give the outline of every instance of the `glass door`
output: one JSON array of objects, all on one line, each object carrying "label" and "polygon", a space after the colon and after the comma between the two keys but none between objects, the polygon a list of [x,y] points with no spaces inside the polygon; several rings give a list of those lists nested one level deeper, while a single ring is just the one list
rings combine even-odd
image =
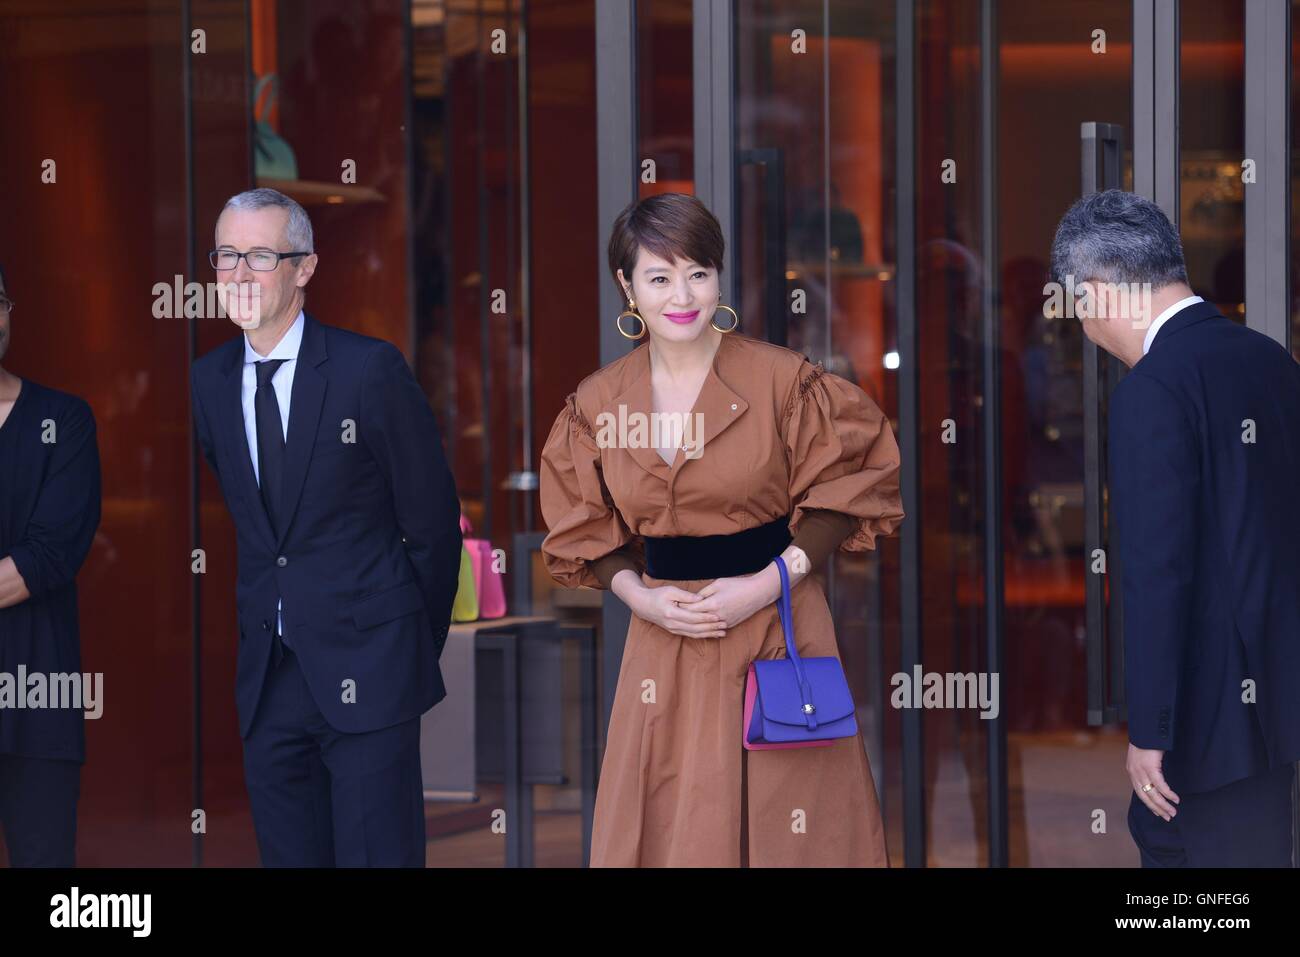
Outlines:
[{"label": "glass door", "polygon": [[[892,4],[861,2],[739,0],[734,5],[734,237],[730,237],[737,304],[745,333],[794,349],[862,388],[890,417],[897,435],[897,322],[890,284],[896,272],[894,214],[895,13]],[[887,705],[888,675],[898,671],[898,540],[894,537],[870,554],[837,554],[824,575],[842,657],[859,707],[858,717],[885,816],[891,860],[902,860],[898,714]]]},{"label": "glass door", "polygon": [[[1080,191],[1080,126],[1088,120],[1132,127],[1132,2],[1044,5],[1027,0],[899,2],[738,0],[733,4],[737,298],[746,332],[794,348],[862,387],[889,415],[911,468],[904,481],[908,520],[877,554],[838,557],[828,578],[842,655],[852,678],[894,862],[940,866],[1125,865],[1135,858],[1124,828],[1123,727],[1088,724],[1085,609],[1083,350],[1079,328],[1045,311],[1048,253],[1056,222]],[[893,706],[893,688],[912,680],[918,673],[987,690],[986,698],[916,709]],[[1096,833],[1098,808],[1112,825]]]},{"label": "glass door", "polygon": [[[1082,124],[1109,124],[1125,143],[1132,144],[1133,4],[1126,0],[1053,6],[1050,10],[1024,0],[1002,0],[997,4],[999,60],[997,149],[1002,411],[1003,533],[1006,671],[1002,682],[1007,722],[1008,863],[1015,866],[1123,866],[1137,863],[1125,822],[1129,794],[1123,768],[1128,737],[1111,714],[1105,723],[1089,724],[1086,593],[1091,573],[1085,523],[1086,460],[1104,448],[1104,431],[1085,432],[1085,339],[1077,323],[1046,308],[1048,252],[1059,216],[1081,193],[1079,161]],[[1116,153],[1107,185],[1132,188],[1131,161]]]}]

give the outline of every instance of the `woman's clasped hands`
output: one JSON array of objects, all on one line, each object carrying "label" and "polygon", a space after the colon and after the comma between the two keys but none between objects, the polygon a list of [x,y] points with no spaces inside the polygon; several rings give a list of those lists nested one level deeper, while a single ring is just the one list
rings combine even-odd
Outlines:
[{"label": "woman's clasped hands", "polygon": [[648,586],[638,580],[633,585],[634,573],[626,572],[627,586],[615,591],[637,616],[673,634],[695,638],[724,638],[727,630],[736,627],[761,609],[774,603],[780,595],[780,580],[775,564],[770,564],[759,572],[749,575],[714,579],[697,593],[672,585]]}]

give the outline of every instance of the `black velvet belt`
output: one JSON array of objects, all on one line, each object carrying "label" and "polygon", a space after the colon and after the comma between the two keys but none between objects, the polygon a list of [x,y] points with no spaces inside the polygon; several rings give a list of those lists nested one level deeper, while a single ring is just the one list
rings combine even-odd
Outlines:
[{"label": "black velvet belt", "polygon": [[698,580],[746,575],[760,571],[786,548],[792,540],[788,527],[789,515],[737,533],[700,536],[644,537],[644,550],[648,575],[663,580]]}]

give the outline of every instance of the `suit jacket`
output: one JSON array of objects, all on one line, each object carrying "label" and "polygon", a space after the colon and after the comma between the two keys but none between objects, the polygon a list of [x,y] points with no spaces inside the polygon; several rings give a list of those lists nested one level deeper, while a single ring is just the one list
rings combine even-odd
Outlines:
[{"label": "suit jacket", "polygon": [[[192,363],[192,406],[200,447],[219,481],[235,526],[238,548],[237,608],[240,633],[236,687],[241,736],[249,735],[271,654],[278,600],[282,602],[283,627],[319,709],[333,728],[351,733],[375,730],[416,717],[446,696],[438,661],[447,635],[461,552],[458,499],[433,413],[399,349],[387,342],[325,325],[306,315],[291,397],[280,511],[285,517],[280,535],[274,536],[259,493],[246,438],[241,402],[245,338],[239,335]],[[344,700],[351,688],[356,701]]]},{"label": "suit jacket", "polygon": [[1300,758],[1300,440],[1300,365],[1274,340],[1222,317],[1213,304],[1202,302],[1182,309],[1161,327],[1148,352],[1118,384],[1110,400],[1109,444],[1110,496],[1116,514],[1122,569],[1123,609],[1129,738],[1136,747],[1165,750],[1164,773],[1172,788],[1199,793]]}]

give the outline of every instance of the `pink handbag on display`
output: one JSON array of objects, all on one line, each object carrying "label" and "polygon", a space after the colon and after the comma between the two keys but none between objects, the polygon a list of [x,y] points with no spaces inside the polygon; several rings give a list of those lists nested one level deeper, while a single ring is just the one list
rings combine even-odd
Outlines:
[{"label": "pink handbag on display", "polygon": [[464,545],[471,559],[480,619],[491,619],[505,617],[506,606],[502,573],[494,569],[491,543],[487,540],[469,538],[472,527],[466,516],[462,513],[460,523]]}]

